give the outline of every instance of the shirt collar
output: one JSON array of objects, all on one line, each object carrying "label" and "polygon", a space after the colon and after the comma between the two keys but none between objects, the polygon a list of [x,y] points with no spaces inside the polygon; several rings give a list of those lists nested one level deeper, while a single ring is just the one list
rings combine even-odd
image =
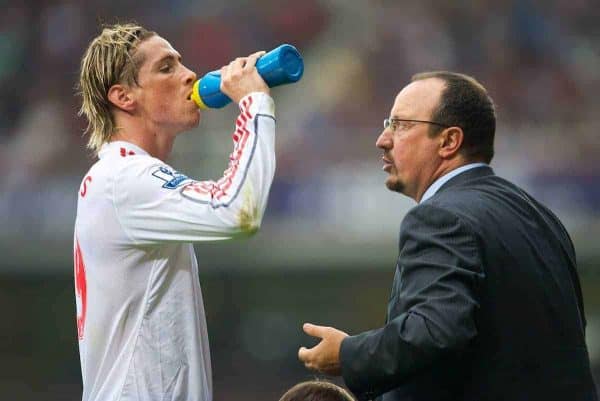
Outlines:
[{"label": "shirt collar", "polygon": [[100,159],[110,154],[118,153],[123,157],[134,155],[148,155],[148,152],[147,152],[138,146],[126,141],[114,141],[103,144],[99,152],[98,151],[98,156]]},{"label": "shirt collar", "polygon": [[422,197],[419,203],[421,203],[432,197],[446,182],[458,175],[466,171],[479,167],[487,166],[487,163],[470,163],[453,170],[440,177],[431,184],[425,192]]}]

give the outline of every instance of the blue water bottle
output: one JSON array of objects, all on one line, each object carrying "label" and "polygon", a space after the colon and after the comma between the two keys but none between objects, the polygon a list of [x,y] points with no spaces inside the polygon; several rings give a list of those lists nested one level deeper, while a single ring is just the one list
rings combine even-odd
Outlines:
[{"label": "blue water bottle", "polygon": [[[265,81],[269,87],[272,87],[284,84],[297,82],[302,77],[304,69],[304,65],[302,57],[294,46],[287,44],[283,44],[260,57],[255,64],[258,72]],[[198,106],[203,109],[210,108],[222,108],[232,100],[220,91],[221,78],[220,71],[216,70],[208,73],[194,83],[193,90],[191,97]]]}]

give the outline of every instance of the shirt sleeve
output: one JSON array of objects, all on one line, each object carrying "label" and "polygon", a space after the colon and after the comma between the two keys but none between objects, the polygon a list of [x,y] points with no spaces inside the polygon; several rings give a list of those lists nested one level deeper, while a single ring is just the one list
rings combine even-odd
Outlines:
[{"label": "shirt sleeve", "polygon": [[229,158],[228,167],[219,181],[197,181],[179,173],[158,159],[145,156],[133,156],[118,172],[113,187],[113,197],[117,216],[127,236],[137,245],[171,242],[188,242],[217,240],[250,235],[257,231],[261,223],[275,169],[275,126],[274,103],[269,95],[256,92],[248,95],[239,102],[240,113],[236,120],[233,136],[234,149]]},{"label": "shirt sleeve", "polygon": [[423,205],[415,208],[404,218],[400,238],[400,253],[389,306],[391,318],[384,327],[346,338],[341,344],[340,357],[343,377],[347,385],[361,400],[377,396],[397,387],[413,374],[432,365],[441,358],[452,354],[457,355],[477,334],[475,312],[479,307],[478,288],[484,277],[476,236],[464,222],[452,213],[437,207]]}]

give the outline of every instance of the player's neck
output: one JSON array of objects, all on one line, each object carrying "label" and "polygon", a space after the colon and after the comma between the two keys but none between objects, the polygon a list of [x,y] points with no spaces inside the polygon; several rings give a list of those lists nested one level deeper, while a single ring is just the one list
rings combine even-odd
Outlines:
[{"label": "player's neck", "polygon": [[134,144],[147,152],[152,156],[164,161],[168,159],[170,155],[175,137],[176,136],[159,130],[154,127],[141,126],[137,126],[130,124],[124,123],[116,125],[120,127],[112,136],[111,141],[125,141]]}]

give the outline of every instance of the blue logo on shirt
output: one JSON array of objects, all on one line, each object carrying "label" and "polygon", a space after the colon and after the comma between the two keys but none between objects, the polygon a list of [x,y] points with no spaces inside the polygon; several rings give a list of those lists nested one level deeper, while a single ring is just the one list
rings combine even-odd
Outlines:
[{"label": "blue logo on shirt", "polygon": [[151,173],[154,176],[165,182],[162,186],[162,188],[170,189],[174,189],[182,185],[182,183],[190,179],[185,175],[171,170],[165,167],[160,167]]}]

